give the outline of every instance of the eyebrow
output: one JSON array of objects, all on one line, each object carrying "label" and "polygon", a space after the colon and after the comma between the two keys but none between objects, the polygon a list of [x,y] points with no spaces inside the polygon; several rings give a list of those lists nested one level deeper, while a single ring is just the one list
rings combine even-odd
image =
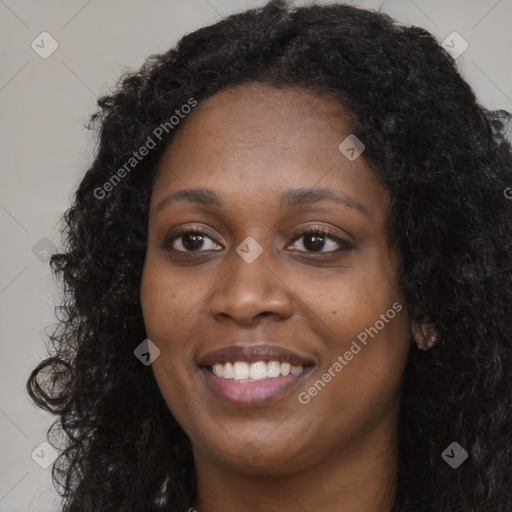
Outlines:
[{"label": "eyebrow", "polygon": [[[326,188],[299,188],[295,189],[290,189],[282,193],[280,197],[280,207],[296,207],[324,200],[329,200],[361,211],[368,214],[367,209],[352,197],[342,192]],[[201,204],[206,206],[223,207],[224,203],[214,190],[206,188],[200,189],[186,189],[180,190],[169,195],[160,202],[156,208],[157,212],[175,201],[184,201]]]}]

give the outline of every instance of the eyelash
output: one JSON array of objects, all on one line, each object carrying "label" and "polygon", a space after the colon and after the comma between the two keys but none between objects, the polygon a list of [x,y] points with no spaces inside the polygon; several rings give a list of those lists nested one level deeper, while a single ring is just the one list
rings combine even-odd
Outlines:
[{"label": "eyelash", "polygon": [[[327,237],[337,243],[340,247],[333,251],[321,252],[323,251],[299,251],[300,253],[315,254],[333,254],[344,251],[348,251],[354,248],[354,246],[345,240],[341,239],[329,230],[320,226],[318,226],[309,228],[304,231],[294,234],[293,243],[297,242],[301,238],[313,235]],[[178,250],[171,247],[174,241],[185,235],[200,235],[212,239],[210,233],[200,227],[196,227],[192,228],[188,227],[179,231],[166,239],[163,245],[165,250],[176,253],[197,253],[206,252],[201,250],[196,251]]]}]

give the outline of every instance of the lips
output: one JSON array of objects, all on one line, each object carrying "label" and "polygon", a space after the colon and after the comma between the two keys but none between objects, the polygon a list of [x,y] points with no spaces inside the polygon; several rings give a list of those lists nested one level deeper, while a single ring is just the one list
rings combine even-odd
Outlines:
[{"label": "lips", "polygon": [[[223,401],[238,406],[262,406],[290,394],[313,369],[316,363],[312,358],[275,345],[262,345],[251,346],[234,345],[208,352],[198,358],[198,365],[203,377],[203,382],[214,396]],[[248,367],[262,367],[266,366],[269,371],[266,375],[252,375],[252,369],[249,375],[237,374],[237,366],[246,372]],[[229,377],[221,372],[224,364],[224,369],[233,367],[234,372]],[[259,380],[243,378],[252,376]],[[276,371],[277,367],[281,368],[281,372]]]}]

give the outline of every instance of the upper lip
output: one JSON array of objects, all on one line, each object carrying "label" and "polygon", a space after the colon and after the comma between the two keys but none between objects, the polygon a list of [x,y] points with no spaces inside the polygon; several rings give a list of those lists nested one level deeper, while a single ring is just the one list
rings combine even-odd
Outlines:
[{"label": "upper lip", "polygon": [[199,357],[198,362],[198,366],[211,366],[217,363],[221,363],[241,361],[251,362],[264,361],[272,361],[287,362],[293,365],[300,366],[314,365],[314,361],[310,358],[279,346],[266,344],[258,345],[234,345],[211,351]]}]

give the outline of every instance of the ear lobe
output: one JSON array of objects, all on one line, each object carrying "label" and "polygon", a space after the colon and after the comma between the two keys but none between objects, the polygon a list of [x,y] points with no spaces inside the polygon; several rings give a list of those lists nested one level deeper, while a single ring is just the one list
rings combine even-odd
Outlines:
[{"label": "ear lobe", "polygon": [[411,322],[411,329],[412,337],[420,350],[428,350],[434,346],[438,340],[438,336],[434,324],[430,323],[425,323]]}]

